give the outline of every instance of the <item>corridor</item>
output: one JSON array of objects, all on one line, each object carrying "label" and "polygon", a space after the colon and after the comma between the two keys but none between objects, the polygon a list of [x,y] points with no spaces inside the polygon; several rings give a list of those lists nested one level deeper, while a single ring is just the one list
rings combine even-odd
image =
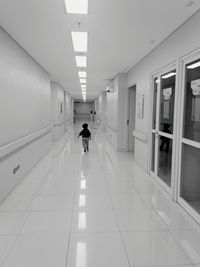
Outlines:
[{"label": "corridor", "polygon": [[89,124],[92,134],[92,139],[89,152],[84,154],[81,145],[81,140],[77,137],[81,127],[81,122],[75,124],[69,135],[56,142],[50,151],[32,170],[2,204],[0,208],[0,266],[7,267],[88,267],[169,266],[193,266],[200,267],[200,228],[188,214],[177,204],[169,199],[168,194],[151,179],[134,161],[131,153],[116,152],[109,143],[97,126],[93,124]]}]

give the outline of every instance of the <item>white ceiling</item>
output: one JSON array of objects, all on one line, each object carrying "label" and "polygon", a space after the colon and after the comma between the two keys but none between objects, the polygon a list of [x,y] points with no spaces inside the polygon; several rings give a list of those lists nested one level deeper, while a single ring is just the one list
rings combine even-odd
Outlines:
[{"label": "white ceiling", "polygon": [[[200,8],[200,1],[176,0],[89,0],[89,13],[87,16],[83,15],[70,15],[65,13],[65,7],[64,0],[0,0],[0,24],[38,63],[44,67],[51,76],[52,80],[58,81],[62,86],[76,98],[81,97],[81,92],[70,32],[72,30],[76,30],[89,31],[89,37],[88,62],[87,73],[88,77],[87,88],[87,97],[92,99],[105,89],[106,84],[119,72],[126,72],[154,48]],[[194,3],[191,6],[187,7],[188,2]],[[81,22],[80,30],[78,26],[78,22]],[[156,40],[152,44],[151,40]]]}]

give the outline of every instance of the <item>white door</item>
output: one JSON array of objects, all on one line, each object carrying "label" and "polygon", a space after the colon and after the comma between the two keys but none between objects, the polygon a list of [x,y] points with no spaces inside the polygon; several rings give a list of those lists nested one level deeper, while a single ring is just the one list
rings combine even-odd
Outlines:
[{"label": "white door", "polygon": [[174,133],[174,118],[175,102],[176,80],[176,70],[172,68],[166,72],[162,73],[162,72],[153,77],[153,96],[152,111],[151,144],[151,173],[154,178],[171,194],[172,176],[172,172],[174,167],[172,163],[173,161],[174,147],[173,149]]}]

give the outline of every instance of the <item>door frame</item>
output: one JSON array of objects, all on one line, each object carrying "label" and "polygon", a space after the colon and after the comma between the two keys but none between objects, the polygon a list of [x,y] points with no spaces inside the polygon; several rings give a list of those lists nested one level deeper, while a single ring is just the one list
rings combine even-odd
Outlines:
[{"label": "door frame", "polygon": [[[176,171],[177,151],[177,132],[178,128],[177,124],[178,104],[179,72],[178,61],[174,61],[169,64],[165,66],[150,74],[150,105],[149,103],[150,108],[150,112],[149,129],[149,137],[150,137],[148,141],[148,172],[162,188],[164,188],[173,200],[175,200],[177,196],[176,179],[175,180],[177,169]],[[171,179],[171,187],[167,186],[156,174],[151,171],[152,149],[152,129],[153,111],[154,89],[154,79],[157,77],[161,78],[160,77],[164,74],[173,70],[175,69],[176,71],[175,96],[174,101],[174,105],[173,132],[172,139],[171,137],[173,144],[172,154]],[[160,106],[156,105],[156,121],[159,118]],[[157,97],[157,104],[159,103],[160,95],[160,84],[159,82]],[[155,167],[157,166],[157,162],[156,157],[155,158]],[[155,150],[158,149],[158,145],[155,144]],[[167,137],[168,137],[167,134],[163,134]],[[159,133],[161,131],[158,131],[158,135]],[[155,152],[155,156],[156,156],[156,150]]]},{"label": "door frame", "polygon": [[[130,96],[129,98],[130,94],[130,90],[135,90],[135,126],[136,124],[136,110],[137,100],[136,102],[137,98],[137,86],[135,82],[134,84],[128,87],[127,96],[127,124],[126,122],[127,128],[127,150],[129,153],[129,125],[128,121],[130,120]],[[135,144],[134,146],[134,151],[130,151],[130,152],[134,152],[135,150]],[[135,143],[135,141],[133,142]],[[131,89],[132,88],[134,89]]]},{"label": "door frame", "polygon": [[193,141],[183,137],[184,116],[185,88],[185,75],[186,65],[198,59],[200,59],[200,49],[198,49],[185,56],[180,58],[179,67],[180,71],[180,90],[179,115],[179,119],[180,117],[178,124],[180,131],[179,129],[178,143],[179,147],[178,148],[178,153],[177,174],[177,202],[195,219],[199,224],[200,222],[200,215],[193,207],[189,205],[187,201],[183,199],[180,195],[181,179],[181,175],[182,155],[182,144],[187,144],[200,149],[200,142]]},{"label": "door frame", "polygon": [[[129,152],[129,126],[127,122],[128,122],[129,118],[129,107],[130,109],[129,104],[129,90],[130,88],[135,86],[136,94],[136,106],[137,104],[137,83],[134,83],[130,85],[129,84],[126,90],[126,104],[127,102],[126,109],[126,151]],[[136,112],[135,114],[135,126],[136,124]]]}]

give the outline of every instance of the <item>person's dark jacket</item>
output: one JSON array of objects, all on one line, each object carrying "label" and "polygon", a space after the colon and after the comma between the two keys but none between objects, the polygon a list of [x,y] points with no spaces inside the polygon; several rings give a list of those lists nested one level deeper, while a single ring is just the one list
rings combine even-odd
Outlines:
[{"label": "person's dark jacket", "polygon": [[89,130],[87,129],[83,129],[79,134],[79,136],[82,136],[82,138],[90,138],[91,136],[91,134]]}]

